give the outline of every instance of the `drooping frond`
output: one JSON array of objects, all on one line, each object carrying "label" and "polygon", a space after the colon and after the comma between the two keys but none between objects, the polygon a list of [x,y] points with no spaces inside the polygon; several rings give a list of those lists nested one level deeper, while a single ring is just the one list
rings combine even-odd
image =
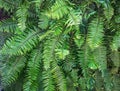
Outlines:
[{"label": "drooping frond", "polygon": [[0,21],[0,31],[5,32],[19,33],[19,29],[17,28],[18,26],[17,27],[17,22],[12,20],[13,19],[8,19]]},{"label": "drooping frond", "polygon": [[112,45],[111,46],[112,50],[116,50],[117,51],[120,46],[120,32],[117,32],[113,39]]},{"label": "drooping frond", "polygon": [[67,91],[67,87],[66,80],[64,74],[60,68],[57,64],[58,63],[54,61],[53,63],[52,61],[52,69],[53,77],[55,80],[55,81],[57,84],[59,91]]},{"label": "drooping frond", "polygon": [[11,0],[7,1],[9,0],[0,0],[0,8],[3,8],[8,11],[9,10],[14,8],[14,6],[17,6],[16,3],[15,3]]},{"label": "drooping frond", "polygon": [[120,78],[119,80],[120,76],[118,75],[114,75],[113,78],[113,90],[118,91],[120,90],[120,86],[119,88],[120,84]]},{"label": "drooping frond", "polygon": [[89,25],[88,30],[89,30],[88,33],[89,31],[88,38],[88,42],[89,46],[93,49],[97,47],[102,43],[103,33],[104,32],[103,29],[103,22],[101,18],[97,18],[93,20],[92,21]]},{"label": "drooping frond", "polygon": [[18,18],[18,26],[22,32],[23,31],[26,29],[26,23],[28,12],[29,5],[21,5],[16,12],[16,14]]},{"label": "drooping frond", "polygon": [[44,88],[44,90],[47,91],[57,91],[55,89],[55,85],[53,77],[50,69],[43,71],[43,82],[45,90]]},{"label": "drooping frond", "polygon": [[37,90],[39,86],[38,81],[38,77],[40,73],[40,67],[41,63],[40,65],[41,61],[42,56],[41,58],[42,55],[41,54],[41,49],[39,48],[37,49],[33,51],[32,51],[30,60],[28,62],[27,66],[28,66],[26,79],[25,80],[24,86],[23,87],[24,91],[37,91]]},{"label": "drooping frond", "polygon": [[55,19],[59,19],[63,17],[65,15],[69,13],[69,8],[70,8],[64,0],[56,0],[54,4],[51,8],[49,12],[46,13],[47,16],[52,18]]},{"label": "drooping frond", "polygon": [[20,55],[25,53],[29,51],[35,46],[36,46],[36,45],[38,42],[37,38],[39,33],[39,31],[36,31],[30,30],[26,33],[24,33],[13,37],[6,41],[6,43],[2,49],[1,52],[4,54],[16,55]]},{"label": "drooping frond", "polygon": [[104,13],[107,20],[110,21],[110,20],[114,14],[114,8],[113,10],[112,6],[108,6],[108,7],[104,9]]},{"label": "drooping frond", "polygon": [[48,27],[49,21],[48,17],[44,15],[40,15],[39,17],[39,21],[38,26],[42,29],[46,29]]},{"label": "drooping frond", "polygon": [[50,64],[53,60],[54,62],[54,54],[55,56],[54,52],[55,54],[55,50],[58,40],[58,38],[56,37],[49,37],[45,42],[44,46],[43,57],[44,66],[46,70],[50,68]]},{"label": "drooping frond", "polygon": [[87,87],[87,83],[89,80],[89,72],[88,68],[89,70],[88,66],[90,59],[90,55],[89,51],[88,47],[89,49],[88,44],[85,44],[82,50],[78,51],[79,53],[78,52],[79,61],[80,67],[81,65],[82,73],[83,77],[79,79],[81,80],[79,81],[81,89],[84,90],[85,89],[86,91]]},{"label": "drooping frond", "polygon": [[18,77],[22,69],[24,68],[26,59],[24,56],[21,56],[17,57],[15,58],[17,59],[11,58],[11,60],[10,60],[3,66],[2,71],[2,75],[1,73],[2,77],[2,81],[3,85],[6,85],[4,86],[9,85],[15,81]]},{"label": "drooping frond", "polygon": [[66,23],[68,27],[70,26],[74,26],[78,27],[81,22],[82,18],[81,14],[82,12],[81,11],[77,11],[77,12],[73,9],[71,9],[68,15],[68,19]]},{"label": "drooping frond", "polygon": [[103,72],[103,71],[107,69],[107,65],[106,54],[106,48],[103,46],[99,46],[99,47],[95,49],[94,54],[97,54],[95,55],[94,55],[94,59],[97,63],[99,70]]},{"label": "drooping frond", "polygon": [[[111,5],[110,1],[109,0],[108,0],[101,1],[102,4],[104,8],[104,14],[107,20],[110,21],[112,17],[114,14],[114,10],[112,6]],[[99,1],[100,1],[101,0],[99,0]]]}]

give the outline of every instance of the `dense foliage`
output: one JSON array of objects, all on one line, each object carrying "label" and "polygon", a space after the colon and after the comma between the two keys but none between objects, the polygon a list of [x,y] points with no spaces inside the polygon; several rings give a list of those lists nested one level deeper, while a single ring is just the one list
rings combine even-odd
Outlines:
[{"label": "dense foliage", "polygon": [[3,87],[5,91],[120,91],[120,29],[120,0],[0,0],[0,8],[7,14],[7,18],[2,18],[0,21],[0,35],[4,33],[4,40],[6,40],[0,51],[0,74]]}]

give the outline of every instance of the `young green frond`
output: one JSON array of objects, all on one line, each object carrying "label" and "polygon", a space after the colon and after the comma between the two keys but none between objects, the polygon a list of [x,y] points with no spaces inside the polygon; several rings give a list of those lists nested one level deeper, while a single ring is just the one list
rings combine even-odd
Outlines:
[{"label": "young green frond", "polygon": [[23,86],[24,91],[37,91],[37,90],[39,86],[38,81],[38,77],[40,73],[39,74],[40,70],[41,57],[42,59],[41,55],[42,57],[41,53],[41,49],[39,48],[37,49],[32,51],[31,56],[30,54],[31,57],[29,61],[28,62],[27,67],[28,67],[27,71],[27,75],[25,79],[25,82]]},{"label": "young green frond", "polygon": [[54,57],[55,53],[54,55],[55,51],[55,50],[58,40],[58,39],[59,38],[55,37],[50,36],[52,37],[48,36],[50,37],[45,41],[44,45],[43,56],[44,67],[46,70],[50,68],[50,64],[53,60],[54,62]]},{"label": "young green frond", "polygon": [[17,26],[17,22],[12,20],[13,19],[5,19],[7,20],[0,21],[0,31],[5,32],[19,33],[20,30],[16,27],[19,27]]},{"label": "young green frond", "polygon": [[76,12],[75,10],[71,9],[68,15],[68,19],[66,23],[68,27],[70,26],[74,26],[79,27],[80,22],[81,24],[82,16],[80,11],[78,12],[79,11]]},{"label": "young green frond", "polygon": [[30,31],[26,33],[25,32],[19,35],[17,35],[13,37],[6,41],[6,43],[2,49],[1,51],[3,54],[16,55],[21,55],[29,51],[35,46],[36,46],[37,42],[38,44],[38,39],[39,31],[28,30]]},{"label": "young green frond", "polygon": [[52,69],[53,77],[55,80],[55,81],[57,84],[59,91],[67,91],[67,87],[66,80],[64,74],[60,68],[55,61],[53,62],[52,63]]},{"label": "young green frond", "polygon": [[[102,72],[107,69],[107,65],[106,54],[106,48],[104,46],[100,46],[94,50],[94,60],[97,62],[99,70],[101,70],[101,72]],[[102,74],[103,76],[103,73]]]},{"label": "young green frond", "polygon": [[70,8],[64,0],[56,0],[54,4],[51,8],[51,10],[48,10],[50,11],[46,13],[47,16],[52,18],[55,19],[59,19],[63,17],[65,15],[69,13],[69,10]]},{"label": "young green frond", "polygon": [[18,56],[20,57],[11,58],[11,60],[10,60],[3,66],[2,71],[2,75],[1,73],[2,77],[2,84],[6,86],[9,85],[15,81],[18,77],[23,68],[24,68],[26,59],[24,56]]},{"label": "young green frond", "polygon": [[21,5],[16,12],[16,16],[18,17],[18,26],[22,32],[23,31],[26,29],[26,23],[28,12],[29,5]]},{"label": "young green frond", "polygon": [[55,85],[53,77],[50,69],[46,70],[44,70],[43,73],[43,81],[44,87],[44,91],[57,91],[55,89]]},{"label": "young green frond", "polygon": [[113,39],[112,45],[111,46],[112,50],[116,50],[117,51],[120,46],[120,32],[117,32]]},{"label": "young green frond", "polygon": [[103,31],[103,22],[101,18],[97,18],[93,20],[92,21],[89,25],[88,29],[88,33],[89,32],[87,41],[88,41],[89,46],[93,49],[96,48],[101,45],[104,34],[103,36],[104,29]]},{"label": "young green frond", "polygon": [[108,7],[104,9],[104,14],[107,20],[110,21],[112,17],[114,14],[114,8],[113,10],[112,6],[108,6]]},{"label": "young green frond", "polygon": [[49,21],[48,17],[44,15],[40,15],[39,18],[38,27],[40,27],[42,29],[46,29],[48,27]]}]

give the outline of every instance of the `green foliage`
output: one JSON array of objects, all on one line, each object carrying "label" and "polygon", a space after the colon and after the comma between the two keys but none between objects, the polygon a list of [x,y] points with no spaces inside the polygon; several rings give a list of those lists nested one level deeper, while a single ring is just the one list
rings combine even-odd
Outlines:
[{"label": "green foliage", "polygon": [[8,13],[9,18],[5,18],[0,20],[0,56],[0,78],[2,82],[2,87],[7,91],[120,91],[120,81],[119,77],[120,73],[120,29],[119,23],[120,9],[120,0],[0,0],[0,6],[4,11]]},{"label": "green foliage", "polygon": [[18,28],[17,23],[16,21],[12,21],[11,19],[5,19],[7,20],[0,21],[0,31],[4,32],[8,32],[17,33],[19,29],[18,30],[17,26]]},{"label": "green foliage", "polygon": [[10,58],[11,59],[7,62],[6,62],[2,68],[2,71],[1,76],[3,77],[2,82],[4,86],[5,86],[9,85],[17,79],[20,73],[25,66],[26,58],[23,56],[18,56],[20,57]]},{"label": "green foliage", "polygon": [[[37,36],[39,32],[40,31],[37,31],[29,30],[28,33],[19,34],[19,35],[13,37],[7,41],[6,42],[6,43],[3,48],[2,51],[3,54],[16,55],[21,55],[27,52],[28,51],[29,51],[37,44],[38,40],[37,41],[38,36]],[[6,51],[7,49],[7,53]]]},{"label": "green foliage", "polygon": [[26,81],[24,84],[23,89],[24,87],[24,91],[36,91],[37,90],[39,85],[38,82],[38,77],[40,73],[39,74],[40,70],[41,56],[41,49],[37,50],[38,49],[34,50],[33,50],[30,56],[31,56],[31,57],[27,65],[28,69],[27,70],[27,78],[25,79]]},{"label": "green foliage", "polygon": [[90,24],[88,28],[89,32],[88,30],[89,34],[88,38],[89,36],[88,41],[88,42],[91,48],[93,48],[93,49],[97,47],[102,43],[102,39],[104,35],[103,34],[103,23],[101,18],[96,18],[98,19],[93,20]]},{"label": "green foliage", "polygon": [[56,1],[52,7],[51,8],[49,12],[48,11],[46,15],[54,19],[59,19],[63,17],[65,15],[69,13],[69,8],[70,8],[64,0],[56,0]]}]

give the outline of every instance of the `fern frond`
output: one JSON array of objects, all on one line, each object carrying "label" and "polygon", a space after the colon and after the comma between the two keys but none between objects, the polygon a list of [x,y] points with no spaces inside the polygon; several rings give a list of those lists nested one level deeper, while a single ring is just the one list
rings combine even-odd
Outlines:
[{"label": "fern frond", "polygon": [[55,54],[53,53],[55,53],[55,49],[58,41],[58,39],[59,38],[55,37],[50,36],[52,37],[48,36],[50,37],[45,41],[44,45],[43,58],[44,66],[46,70],[50,68],[50,63],[53,61],[55,60],[53,59]]},{"label": "fern frond", "polygon": [[17,79],[22,69],[24,68],[26,59],[24,56],[18,56],[20,57],[11,58],[11,60],[10,60],[3,66],[1,76],[2,74],[2,82],[4,86],[10,85],[12,83]]},{"label": "fern frond", "polygon": [[79,11],[78,13],[78,11],[76,12],[75,10],[71,9],[68,15],[68,19],[66,23],[68,27],[71,26],[77,26],[78,27],[81,22],[82,18],[81,14],[83,13]]},{"label": "fern frond", "polygon": [[47,16],[52,18],[53,19],[59,19],[63,17],[65,15],[69,13],[69,8],[70,8],[64,0],[56,0],[56,1],[53,6],[52,6],[50,11],[46,13]]},{"label": "fern frond", "polygon": [[119,80],[120,76],[116,74],[116,75],[113,76],[113,90],[118,91],[120,91],[120,78]]},{"label": "fern frond", "polygon": [[79,51],[78,50],[79,63],[82,70],[82,74],[83,76],[84,77],[80,78],[79,84],[80,82],[80,86],[82,90],[86,90],[87,88],[87,84],[89,80],[89,74],[90,76],[89,72],[88,68],[89,70],[88,64],[89,66],[90,56],[90,48],[89,48],[87,43],[86,43],[83,48]]},{"label": "fern frond", "polygon": [[0,8],[3,8],[8,11],[9,10],[13,9],[15,5],[16,7],[16,4],[11,0],[7,1],[9,0],[0,0]]},{"label": "fern frond", "polygon": [[17,55],[21,55],[29,51],[35,46],[36,46],[36,45],[38,42],[37,38],[38,38],[39,31],[37,31],[29,30],[26,34],[24,31],[24,33],[13,37],[6,41],[6,43],[3,47],[1,51],[2,53],[2,54]]},{"label": "fern frond", "polygon": [[89,32],[88,36],[88,40],[87,40],[90,47],[93,49],[97,47],[102,43],[103,33],[104,32],[103,29],[103,23],[102,19],[97,18],[91,21],[93,22],[90,23],[88,28]]},{"label": "fern frond", "polygon": [[104,9],[104,14],[107,20],[110,21],[112,17],[114,14],[114,8],[113,10],[112,6],[108,6],[108,7]]},{"label": "fern frond", "polygon": [[20,31],[24,31],[26,28],[26,23],[28,12],[29,5],[21,5],[16,12],[16,16],[18,17],[18,27],[22,30]]},{"label": "fern frond", "polygon": [[82,50],[77,52],[79,52],[78,55],[79,53],[78,57],[79,55],[79,60],[83,73],[84,77],[87,77],[88,71],[88,64],[90,59],[89,58],[90,54],[89,53],[89,48],[87,44],[85,44]]},{"label": "fern frond", "polygon": [[106,91],[113,91],[112,88],[113,88],[112,79],[111,73],[107,70],[104,70],[104,72],[102,72],[103,77],[104,81],[105,84],[104,84]]},{"label": "fern frond", "polygon": [[112,52],[110,57],[113,62],[115,67],[119,68],[120,66],[120,59],[119,52],[118,51],[114,51]]},{"label": "fern frond", "polygon": [[19,33],[19,29],[17,28],[18,26],[17,27],[17,22],[12,20],[13,19],[5,19],[7,20],[0,21],[0,31],[5,32]]},{"label": "fern frond", "polygon": [[113,50],[117,51],[120,46],[120,32],[117,32],[115,36],[113,37],[113,41],[111,46],[112,50]]},{"label": "fern frond", "polygon": [[39,17],[39,21],[38,26],[42,29],[46,29],[48,26],[49,21],[48,17],[44,15],[40,15]]},{"label": "fern frond", "polygon": [[55,85],[54,80],[52,76],[51,70],[49,69],[44,71],[43,72],[43,78],[44,90],[47,91],[57,91],[55,89]]},{"label": "fern frond", "polygon": [[55,61],[53,62],[52,63],[52,69],[53,77],[55,80],[57,84],[59,91],[67,91],[67,87],[66,80],[64,76],[64,74],[60,68]]},{"label": "fern frond", "polygon": [[23,87],[24,91],[37,91],[37,90],[39,86],[37,85],[39,85],[38,82],[38,77],[40,73],[38,72],[40,72],[39,68],[40,70],[41,56],[41,49],[37,49],[33,51],[32,51],[30,60],[28,62],[27,67],[28,65],[27,74],[27,78],[24,80],[26,80]]},{"label": "fern frond", "polygon": [[[107,65],[106,54],[106,48],[103,46],[99,46],[99,47],[95,49],[94,54],[94,59],[97,63],[98,65],[98,69],[102,72],[107,69]],[[103,73],[102,74],[103,76]]]}]

